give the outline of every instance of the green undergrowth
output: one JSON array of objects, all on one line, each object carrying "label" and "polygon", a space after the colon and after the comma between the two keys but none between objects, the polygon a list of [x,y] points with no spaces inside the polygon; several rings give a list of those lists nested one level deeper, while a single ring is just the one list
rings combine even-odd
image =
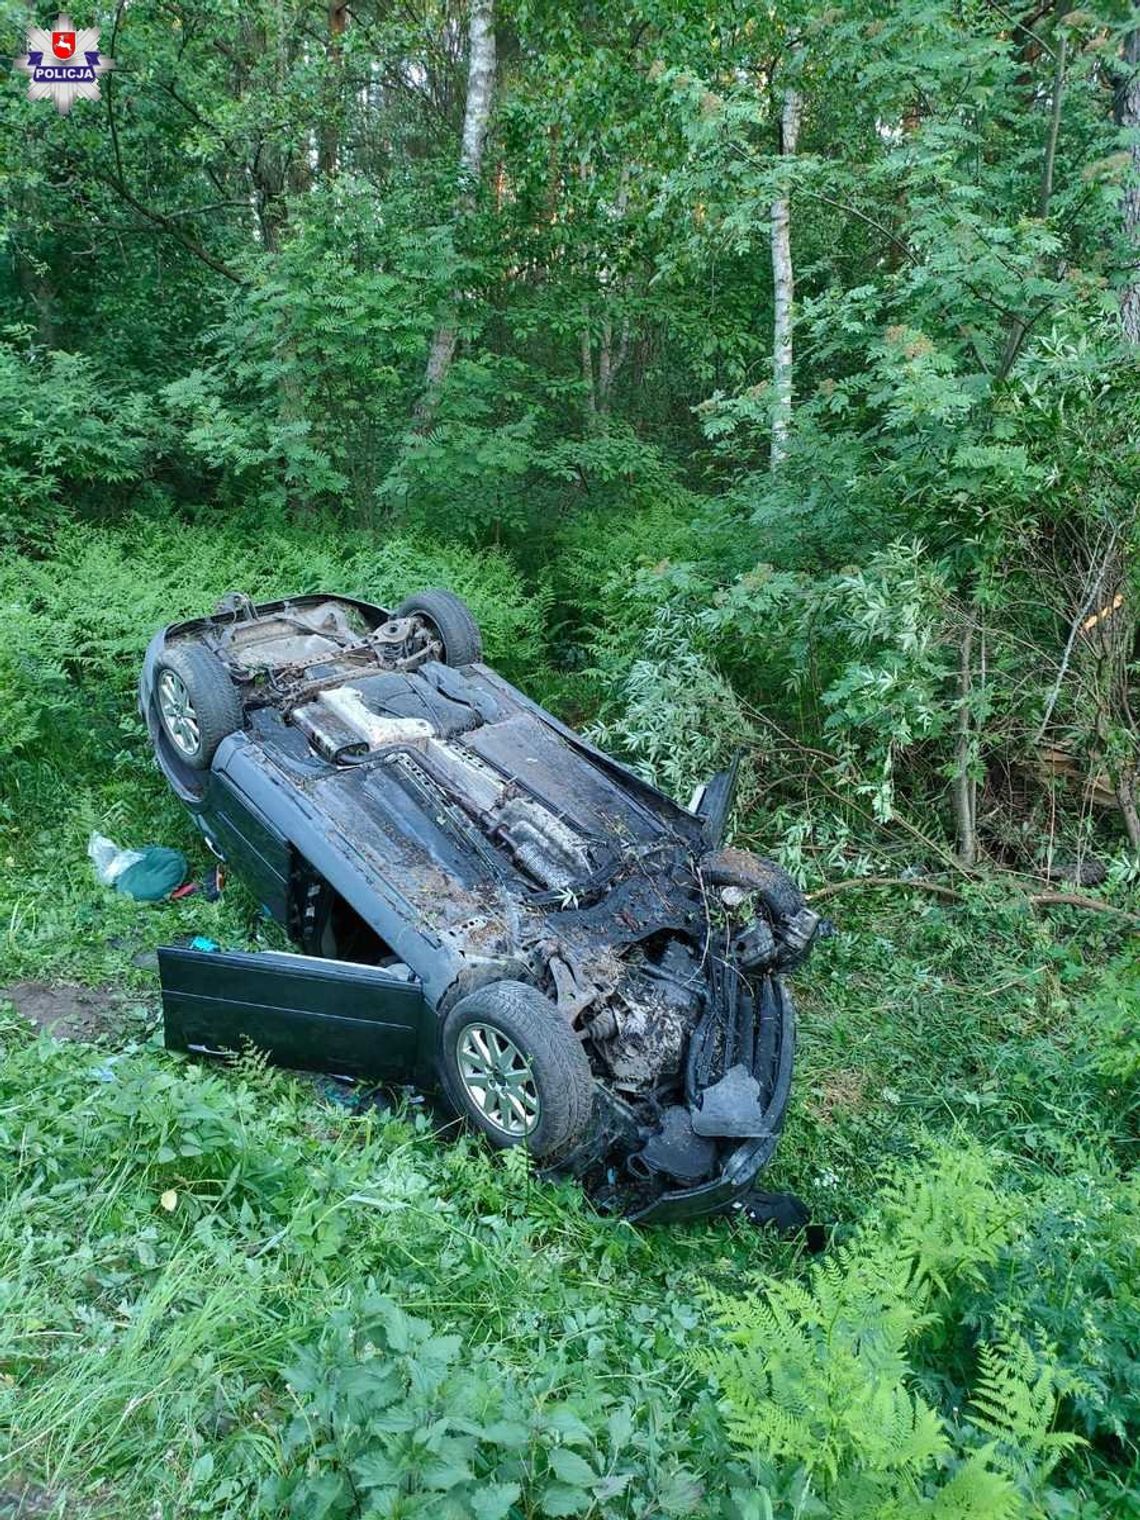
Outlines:
[{"label": "green undergrowth", "polygon": [[[543,602],[497,557],[396,546],[387,560],[362,536],[332,551],[321,532],[224,529],[189,567],[167,530],[140,520],[126,530],[69,538],[52,561],[0,561],[0,596],[13,629],[0,682],[5,751],[0,776],[0,982],[78,983],[102,996],[85,1042],[39,1036],[0,999],[0,1511],[112,1520],[276,1520],[703,1516],[716,1520],[1092,1517],[1140,1514],[1140,1261],[1136,1163],[1139,976],[1126,918],[1068,908],[1039,912],[998,884],[971,886],[953,904],[911,889],[846,890],[826,903],[837,927],[795,982],[800,1015],[797,1077],[786,1129],[766,1186],[796,1190],[828,1233],[823,1258],[731,1220],[649,1231],[597,1215],[577,1190],[447,1131],[412,1097],[350,1108],[248,1056],[235,1069],[207,1072],[160,1049],[155,947],[197,933],[234,948],[282,943],[238,881],[218,901],[137,906],[96,883],[85,853],[89,833],[181,846],[200,877],[212,862],[153,767],[131,697],[142,648],[162,616],[198,610],[230,587],[349,585],[385,600],[414,584],[448,579],[476,600],[493,658],[540,695],[558,682],[544,666]],[[769,820],[745,818],[738,843],[778,849]]]},{"label": "green undergrowth", "polygon": [[[905,1159],[879,1157],[876,1181],[820,1263],[810,1267],[797,1248],[731,1221],[647,1232],[594,1214],[573,1185],[534,1178],[520,1153],[497,1159],[468,1138],[437,1134],[416,1105],[351,1112],[250,1056],[221,1074],[163,1054],[145,1036],[117,1048],[51,1041],[8,1014],[0,1024],[0,1140],[8,1157],[0,1198],[0,1429],[9,1483],[30,1484],[57,1515],[381,1516],[706,1515],[711,1516],[1124,1514],[1137,1499],[1132,1442],[1140,1393],[1134,1362],[1140,1198],[1111,1153],[1073,1147],[1053,1169],[954,1130],[896,1136]],[[786,1138],[784,1174],[805,1166],[802,1103]],[[1088,1103],[1110,1098],[1113,1062],[1087,1073]]]},{"label": "green undergrowth", "polygon": [[60,911],[90,907],[44,960],[58,972],[130,991],[94,1045],[38,1037],[12,1013],[3,1018],[0,1105],[0,1440],[7,1486],[25,1485],[58,1516],[416,1516],[699,1515],[734,1520],[812,1516],[1091,1516],[1140,1513],[1135,1435],[1140,1425],[1140,1202],[1134,1182],[1137,968],[1098,919],[1056,924],[979,898],[960,908],[852,892],[838,929],[799,979],[800,1065],[788,1125],[767,1185],[797,1189],[831,1231],[823,1260],[732,1220],[648,1231],[596,1215],[573,1184],[550,1182],[445,1130],[415,1102],[351,1111],[249,1057],[233,1071],[207,1071],[159,1049],[152,974],[130,963],[137,951],[192,928],[241,945],[267,934],[253,903],[232,891],[215,907],[132,908],[76,870]]}]

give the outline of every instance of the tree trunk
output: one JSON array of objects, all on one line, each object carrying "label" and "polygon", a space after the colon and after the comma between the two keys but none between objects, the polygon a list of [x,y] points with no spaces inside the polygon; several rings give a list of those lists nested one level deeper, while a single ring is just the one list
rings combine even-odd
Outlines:
[{"label": "tree trunk", "polygon": [[957,827],[957,853],[962,866],[973,867],[977,857],[976,816],[976,786],[971,774],[972,756],[972,723],[971,712],[973,623],[967,622],[961,640],[958,689],[958,717],[954,780],[954,802]]},{"label": "tree trunk", "polygon": [[1135,855],[1140,856],[1140,810],[1136,804],[1138,775],[1136,765],[1121,770],[1117,779],[1115,788],[1119,807],[1131,848]]},{"label": "tree trunk", "polygon": [[[496,49],[494,27],[494,0],[471,0],[467,91],[459,165],[459,190],[457,222],[472,210],[482,164],[483,150],[490,116],[496,65]],[[462,293],[454,290],[447,311],[435,333],[427,362],[424,393],[417,406],[414,421],[416,431],[424,431],[433,421],[441,392],[453,359],[457,342],[457,311]]]},{"label": "tree trunk", "polygon": [[496,64],[496,48],[494,28],[494,0],[472,0],[469,28],[469,50],[468,81],[460,159],[461,192],[470,202],[481,171],[482,157],[490,115]]},{"label": "tree trunk", "polygon": [[322,122],[318,130],[318,170],[323,179],[335,176],[339,166],[339,114],[341,107],[341,76],[343,68],[343,38],[348,16],[347,0],[329,0],[328,19],[327,71],[322,92],[324,98]]},{"label": "tree trunk", "polygon": [[598,364],[598,409],[604,414],[609,414],[614,383],[628,356],[630,337],[630,324],[628,313],[623,316],[619,340],[615,350],[614,343],[613,324],[609,315],[604,319]]},{"label": "tree trunk", "polygon": [[[1131,255],[1129,262],[1130,278],[1121,298],[1121,315],[1123,334],[1129,345],[1140,345],[1140,3],[1134,0],[1133,17],[1137,23],[1126,39],[1124,49],[1126,76],[1120,106],[1120,126],[1132,135],[1130,147],[1131,166],[1122,204],[1123,227]],[[1121,766],[1114,781],[1120,811],[1133,852],[1140,858],[1140,814],[1137,807],[1138,762],[1134,754],[1132,761]],[[1120,703],[1127,720],[1131,718],[1129,695],[1130,656],[1135,646],[1136,614],[1127,608],[1126,635],[1121,638],[1119,687]],[[1136,746],[1136,727],[1129,721],[1127,725]],[[1122,572],[1121,583],[1125,587],[1128,579]]]},{"label": "tree trunk", "polygon": [[[773,396],[770,463],[774,470],[786,456],[792,405],[793,371],[793,322],[794,274],[791,251],[789,199],[786,191],[773,202],[771,210],[771,250],[774,292],[773,371]],[[780,154],[787,159],[795,155],[797,145],[802,109],[801,95],[790,86],[784,91],[781,124]]]},{"label": "tree trunk", "polygon": [[1140,344],[1140,4],[1134,4],[1133,12],[1138,24],[1127,37],[1124,47],[1125,80],[1120,99],[1120,127],[1133,135],[1130,146],[1131,168],[1123,198],[1122,209],[1125,236],[1132,254],[1129,264],[1131,277],[1121,297],[1121,314],[1125,340],[1134,345]]},{"label": "tree trunk", "polygon": [[596,423],[597,409],[593,363],[592,342],[588,324],[580,332],[580,352],[586,411],[587,429],[592,432]]}]

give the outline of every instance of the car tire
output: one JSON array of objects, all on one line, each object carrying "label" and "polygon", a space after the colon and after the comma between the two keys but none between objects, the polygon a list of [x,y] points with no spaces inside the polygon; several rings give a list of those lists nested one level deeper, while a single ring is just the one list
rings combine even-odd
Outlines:
[{"label": "car tire", "polygon": [[775,923],[794,917],[806,907],[806,899],[794,878],[774,861],[741,849],[728,848],[708,853],[702,857],[699,867],[701,876],[706,883],[719,887],[735,887],[757,894]]},{"label": "car tire", "polygon": [[440,1063],[445,1090],[454,1107],[499,1148],[525,1143],[537,1160],[550,1164],[569,1153],[586,1136],[593,1110],[593,1082],[588,1059],[579,1039],[552,1003],[534,988],[522,982],[500,981],[479,989],[455,1003],[442,1021]]},{"label": "car tire", "polygon": [[482,659],[482,640],[478,623],[467,604],[452,592],[443,588],[433,588],[408,597],[395,612],[398,618],[419,617],[429,625],[443,647],[444,663],[450,666],[463,666]]},{"label": "car tire", "polygon": [[243,709],[238,691],[222,663],[201,644],[190,642],[175,645],[163,651],[155,663],[154,698],[159,724],[176,757],[192,769],[208,769],[220,741],[243,727]]}]

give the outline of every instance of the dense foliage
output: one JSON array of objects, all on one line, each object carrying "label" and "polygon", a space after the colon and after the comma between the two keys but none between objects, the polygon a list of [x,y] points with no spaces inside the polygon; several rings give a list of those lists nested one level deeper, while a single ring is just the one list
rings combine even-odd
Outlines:
[{"label": "dense foliage", "polygon": [[[641,634],[661,617],[684,630],[681,656],[831,760],[830,780],[884,817],[916,805],[969,865],[981,855],[1030,869],[1140,841],[1134,794],[1138,736],[1129,695],[1135,650],[1136,354],[1119,311],[1133,280],[1131,21],[1123,0],[1094,11],[869,0],[762,15],[731,5],[566,8],[502,0],[493,15],[490,112],[465,120],[467,12],[430,0],[394,15],[382,7],[141,5],[96,18],[119,69],[67,120],[10,87],[3,106],[14,153],[3,184],[7,324],[0,356],[0,543],[44,553],[62,522],[117,522],[140,511],[230,530],[232,513],[332,514],[347,527],[505,549],[551,601],[566,701],[608,711],[636,747],[620,685],[667,709],[676,684],[678,635],[646,663]],[[787,396],[773,399],[771,205],[781,195],[790,209],[795,353]],[[802,118],[794,153],[782,150],[780,101],[791,90]],[[775,405],[791,408],[777,469],[768,462]]]},{"label": "dense foliage", "polygon": [[[1078,9],[947,0],[792,4],[410,0],[408,4],[136,0],[77,16],[119,65],[67,118],[7,80],[0,185],[0,980],[76,978],[111,990],[99,1048],[34,1039],[0,999],[0,1509],[26,1486],[28,1513],[97,1516],[708,1516],[717,1520],[1140,1515],[1136,897],[1140,872],[1137,513],[1140,496],[1140,22],[1127,0]],[[150,764],[132,700],[139,658],[152,628],[225,593],[342,588],[385,601],[436,582],[471,601],[495,665],[679,795],[743,748],[737,839],[778,852],[839,922],[804,980],[799,1084],[773,1184],[795,1187],[835,1232],[821,1264],[731,1223],[641,1236],[471,1144],[438,1145],[418,1109],[350,1112],[248,1060],[219,1078],[173,1062],[156,1049],[151,948],[186,931],[257,946],[274,936],[236,883],[219,903],[137,909],[94,884],[83,853],[89,831],[200,848]],[[29,11],[0,7],[10,55],[21,52]]]}]

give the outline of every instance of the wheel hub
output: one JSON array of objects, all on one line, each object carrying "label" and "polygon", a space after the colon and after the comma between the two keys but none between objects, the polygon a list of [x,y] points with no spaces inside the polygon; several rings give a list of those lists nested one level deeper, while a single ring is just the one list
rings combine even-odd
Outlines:
[{"label": "wheel hub", "polygon": [[463,1028],[457,1047],[457,1066],[467,1095],[493,1127],[512,1138],[523,1138],[533,1132],[539,1122],[540,1104],[537,1085],[530,1062],[509,1037],[493,1025],[477,1022]]},{"label": "wheel hub", "polygon": [[167,733],[178,750],[188,758],[196,755],[200,746],[200,727],[197,715],[184,682],[174,671],[164,670],[160,677],[158,689],[159,707]]}]

